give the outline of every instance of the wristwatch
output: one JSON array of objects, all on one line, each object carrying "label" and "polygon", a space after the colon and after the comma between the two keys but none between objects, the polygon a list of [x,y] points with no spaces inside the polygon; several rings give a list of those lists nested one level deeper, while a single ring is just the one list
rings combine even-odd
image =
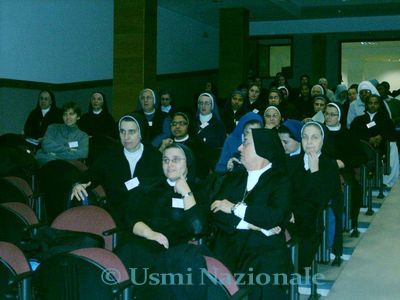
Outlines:
[{"label": "wristwatch", "polygon": [[190,190],[189,192],[182,196],[183,199],[189,196],[193,196],[193,194]]}]

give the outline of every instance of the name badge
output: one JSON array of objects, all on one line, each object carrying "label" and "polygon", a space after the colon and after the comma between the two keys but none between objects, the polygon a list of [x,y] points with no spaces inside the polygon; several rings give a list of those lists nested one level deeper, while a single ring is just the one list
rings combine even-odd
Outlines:
[{"label": "name badge", "polygon": [[153,122],[152,121],[148,121],[148,124],[151,128],[153,126]]},{"label": "name badge", "polygon": [[172,198],[172,206],[173,208],[177,208],[184,209],[184,200],[181,198]]},{"label": "name badge", "polygon": [[200,125],[200,128],[204,129],[204,128],[208,126],[210,124],[207,122],[203,123]]},{"label": "name badge", "polygon": [[137,187],[140,183],[137,177],[136,177],[134,178],[133,178],[125,182],[125,185],[128,191],[129,191]]},{"label": "name badge", "polygon": [[69,142],[68,144],[70,148],[77,148],[79,146],[78,141],[71,141],[73,142]]},{"label": "name badge", "polygon": [[368,129],[369,128],[376,126],[376,125],[375,121],[372,121],[366,125]]},{"label": "name badge", "polygon": [[257,109],[253,109],[254,114],[255,113],[259,113],[259,110]]}]

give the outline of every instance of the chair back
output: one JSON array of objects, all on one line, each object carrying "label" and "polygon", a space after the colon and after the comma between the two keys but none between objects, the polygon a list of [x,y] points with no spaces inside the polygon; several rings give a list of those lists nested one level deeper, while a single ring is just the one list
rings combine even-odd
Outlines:
[{"label": "chair back", "polygon": [[[125,267],[117,256],[110,251],[99,248],[84,248],[66,253],[58,254],[42,262],[35,272],[33,278],[33,284],[36,292],[35,296],[39,299],[59,299],[61,295],[75,295],[74,299],[90,299],[103,300],[127,298],[128,294],[126,292],[132,285],[129,279],[129,275]],[[47,284],[51,281],[51,285]]]},{"label": "chair back", "polygon": [[116,228],[116,224],[111,216],[108,212],[101,208],[96,206],[89,205],[87,206],[81,206],[75,207],[65,211],[55,218],[50,226],[57,229],[93,233],[103,237],[104,239],[105,248],[109,250],[113,250],[113,245],[112,236],[103,236],[104,232]]},{"label": "chair back", "polygon": [[0,294],[3,299],[17,299],[26,300],[30,299],[30,284],[28,278],[31,273],[31,269],[25,256],[21,250],[13,244],[4,241],[0,241]]},{"label": "chair back", "polygon": [[208,256],[204,256],[205,259],[208,272],[215,277],[215,278],[225,290],[228,296],[229,297],[235,295],[239,290],[239,289],[236,283],[235,279],[227,267],[218,260],[212,257]]},{"label": "chair back", "polygon": [[28,236],[26,230],[29,226],[39,224],[39,221],[34,212],[29,206],[23,203],[17,202],[9,202],[7,203],[0,203],[0,219],[1,225],[0,236],[0,240],[6,241],[11,243],[18,244],[22,240]]},{"label": "chair back", "polygon": [[82,163],[75,161],[54,160],[47,163],[40,168],[38,177],[39,185],[39,190],[43,194],[45,214],[47,223],[51,223],[55,217],[68,208],[69,195],[72,185],[78,181],[83,169]]}]

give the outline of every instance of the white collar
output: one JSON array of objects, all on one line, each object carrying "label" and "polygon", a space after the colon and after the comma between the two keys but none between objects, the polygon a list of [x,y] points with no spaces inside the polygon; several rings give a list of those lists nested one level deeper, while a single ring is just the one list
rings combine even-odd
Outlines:
[{"label": "white collar", "polygon": [[183,138],[179,139],[174,138],[174,142],[179,142],[177,143],[182,142],[183,142],[189,139],[189,135],[187,135]]},{"label": "white collar", "polygon": [[293,152],[288,155],[291,157],[297,155],[299,155],[301,152],[301,145],[299,144],[298,148]]},{"label": "white collar", "polygon": [[133,152],[131,152],[124,148],[124,154],[129,164],[131,173],[131,177],[134,174],[137,162],[138,162],[142,155],[144,150],[144,147],[142,143],[140,143],[139,149]]},{"label": "white collar", "polygon": [[[309,167],[309,157],[307,153],[305,153],[303,158],[304,162],[304,168],[307,172],[310,168]],[[321,152],[316,156],[320,157],[321,153]]]},{"label": "white collar", "polygon": [[251,191],[257,183],[262,174],[268,170],[272,167],[272,163],[268,163],[264,168],[257,170],[248,171],[248,174],[246,187],[246,191]]},{"label": "white collar", "polygon": [[41,109],[42,115],[43,117],[49,112],[50,108],[50,107],[46,109]]},{"label": "white collar", "polygon": [[145,115],[151,115],[155,113],[155,109],[154,108],[152,112],[147,112],[143,111]]},{"label": "white collar", "polygon": [[205,123],[210,121],[213,115],[212,114],[211,112],[210,114],[206,115],[204,115],[200,114],[199,117],[201,123]]},{"label": "white collar", "polygon": [[168,113],[171,109],[171,105],[167,105],[169,106],[161,106],[161,111]]},{"label": "white collar", "polygon": [[98,115],[104,110],[100,109],[99,111],[93,111],[92,110],[93,114]]},{"label": "white collar", "polygon": [[167,177],[167,182],[169,186],[174,187],[175,187],[176,183],[176,181],[173,181],[168,178]]},{"label": "white collar", "polygon": [[333,126],[329,126],[325,124],[327,128],[331,131],[339,131],[341,129],[341,125],[339,122],[337,125]]},{"label": "white collar", "polygon": [[369,114],[370,120],[371,122],[376,114],[376,111],[375,113],[371,113],[367,112],[368,116]]}]

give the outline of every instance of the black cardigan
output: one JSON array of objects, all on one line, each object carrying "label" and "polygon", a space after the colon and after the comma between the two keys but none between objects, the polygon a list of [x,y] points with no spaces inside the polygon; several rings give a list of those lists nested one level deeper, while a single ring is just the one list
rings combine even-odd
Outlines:
[{"label": "black cardigan", "polygon": [[[246,212],[244,220],[249,223],[264,229],[270,229],[276,226],[281,226],[282,230],[280,234],[267,237],[259,231],[249,230],[240,230],[236,229],[241,219],[233,214],[227,214],[222,212],[212,213],[215,225],[218,229],[215,239],[213,249],[215,254],[233,271],[242,270],[246,265],[245,261],[248,257],[263,256],[268,261],[267,265],[290,265],[284,234],[285,225],[289,219],[291,196],[291,185],[289,179],[282,170],[273,168],[263,173],[255,186],[247,195],[245,199],[247,206]],[[247,175],[247,170],[235,173],[229,173],[213,196],[213,200],[218,200],[227,199],[233,203],[237,203],[242,200],[246,189]]]},{"label": "black cardigan", "polygon": [[199,189],[193,184],[189,182],[188,183],[194,195],[197,204],[187,210],[172,207],[172,198],[182,198],[182,196],[174,192],[174,188],[169,185],[164,177],[147,184],[137,194],[134,201],[130,202],[125,209],[125,221],[129,228],[133,228],[134,224],[141,221],[148,225],[153,230],[162,233],[168,238],[170,246],[181,244],[185,244],[192,238],[200,235],[205,232],[206,222],[209,211],[206,201],[206,194],[204,189]]},{"label": "black cardigan", "polygon": [[134,196],[138,189],[126,190],[125,182],[135,177],[139,179],[139,185],[147,179],[157,177],[162,175],[161,153],[152,146],[145,144],[143,153],[136,166],[133,176],[131,174],[129,163],[124,154],[122,145],[104,153],[94,162],[93,166],[80,177],[80,182],[85,183],[91,181],[90,189],[102,184],[107,196],[107,204],[106,208],[112,213],[118,223],[121,219],[124,203],[129,202]]},{"label": "black cardigan", "polygon": [[52,106],[46,115],[43,118],[42,112],[40,107],[36,107],[29,115],[25,123],[24,128],[24,133],[26,137],[37,139],[43,137],[46,131],[48,126],[55,123],[63,123],[62,112],[58,107]]}]

